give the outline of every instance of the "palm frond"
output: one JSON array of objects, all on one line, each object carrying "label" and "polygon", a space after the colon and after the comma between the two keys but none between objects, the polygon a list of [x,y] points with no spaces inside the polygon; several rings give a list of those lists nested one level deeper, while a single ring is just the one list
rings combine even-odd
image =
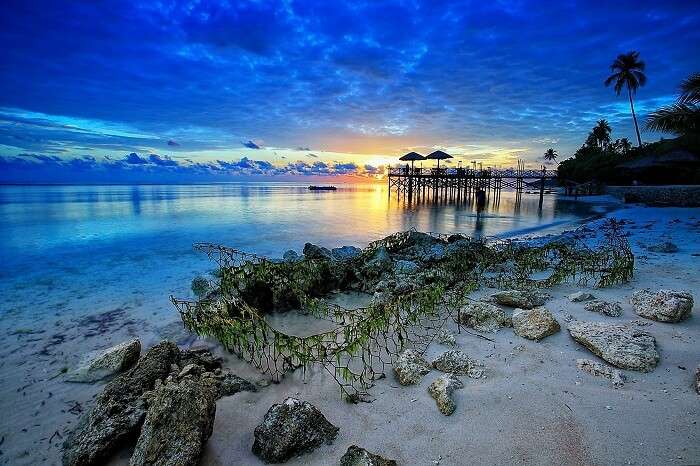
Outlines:
[{"label": "palm frond", "polygon": [[659,109],[653,112],[649,115],[645,125],[646,130],[664,132],[668,132],[680,135],[700,132],[700,108],[679,101],[671,105]]},{"label": "palm frond", "polygon": [[679,103],[691,104],[696,105],[700,104],[700,73],[694,73],[684,80],[680,85],[681,94],[678,99]]}]

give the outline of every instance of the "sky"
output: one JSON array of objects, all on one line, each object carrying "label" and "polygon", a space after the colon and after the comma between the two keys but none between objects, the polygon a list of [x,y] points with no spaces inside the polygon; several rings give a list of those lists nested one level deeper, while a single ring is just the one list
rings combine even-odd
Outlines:
[{"label": "sky", "polygon": [[[452,163],[480,161],[486,166],[507,167],[522,159],[530,166],[538,166],[547,147],[555,148],[563,160],[573,154],[598,119],[608,119],[615,138],[635,139],[627,98],[602,85],[617,54],[637,50],[646,64],[648,83],[636,94],[636,109],[641,120],[647,112],[674,100],[680,80],[700,70],[700,11],[697,1],[459,1],[234,1],[230,2],[162,1],[3,0],[0,16],[0,183],[55,182],[105,183],[288,180],[335,177],[360,180],[381,179],[386,167],[410,150],[426,154],[440,148],[454,156]],[[661,134],[642,133],[644,141],[658,140]]]}]

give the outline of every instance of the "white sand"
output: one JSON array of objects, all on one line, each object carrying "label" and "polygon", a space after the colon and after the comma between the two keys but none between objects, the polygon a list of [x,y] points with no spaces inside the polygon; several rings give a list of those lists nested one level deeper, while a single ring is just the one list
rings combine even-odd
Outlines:
[{"label": "white sand", "polygon": [[[391,374],[371,390],[375,402],[350,405],[341,400],[337,386],[320,371],[308,373],[305,382],[298,373],[257,393],[243,393],[219,400],[213,436],[209,439],[202,465],[264,464],[251,453],[254,429],[271,405],[293,395],[314,404],[341,430],[332,446],[324,446],[287,464],[336,464],[349,445],[356,444],[408,465],[438,464],[700,464],[700,398],[692,388],[695,368],[700,364],[699,338],[700,262],[700,247],[700,209],[634,208],[617,211],[612,216],[635,222],[625,225],[636,256],[636,272],[632,283],[610,289],[589,290],[599,298],[621,302],[625,313],[618,319],[583,311],[583,303],[569,303],[566,296],[580,288],[565,285],[549,291],[555,296],[547,305],[563,326],[562,331],[537,343],[515,336],[510,328],[494,334],[495,344],[464,333],[457,336],[458,347],[487,365],[487,379],[473,380],[463,377],[465,388],[454,393],[458,408],[450,418],[441,415],[427,392],[428,385],[441,373],[433,370],[418,387],[401,387]],[[85,329],[63,324],[35,335],[9,335],[14,330],[3,324],[4,346],[0,354],[1,422],[0,464],[60,464],[60,438],[49,439],[56,431],[63,437],[77,422],[77,416],[66,411],[77,401],[86,407],[103,385],[65,384],[57,375],[62,364],[74,364],[84,352],[139,335],[146,346],[157,342],[158,334],[139,320],[124,325],[127,315],[122,313],[105,325],[109,339],[81,336]],[[576,368],[576,358],[598,359],[569,337],[564,317],[571,313],[576,319],[626,323],[637,318],[627,301],[634,290],[647,287],[692,290],[697,301],[691,318],[679,324],[652,323],[642,328],[655,335],[661,356],[660,365],[650,374],[624,371],[629,380],[622,389],[614,389],[607,379],[592,376]],[[666,238],[681,248],[674,254],[648,253],[639,243],[656,243]],[[226,365],[243,377],[255,380],[262,377],[234,356],[226,354]],[[430,359],[448,348],[434,343],[427,352]],[[64,335],[63,341],[49,347],[43,356],[40,350],[58,334]],[[121,452],[112,463],[127,464],[129,452]]]}]

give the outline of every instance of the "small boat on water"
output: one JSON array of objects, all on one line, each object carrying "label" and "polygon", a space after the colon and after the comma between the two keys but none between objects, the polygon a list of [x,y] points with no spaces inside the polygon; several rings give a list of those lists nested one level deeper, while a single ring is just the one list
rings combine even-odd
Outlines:
[{"label": "small boat on water", "polygon": [[312,185],[307,188],[311,191],[334,191],[338,189],[334,186],[318,186]]}]

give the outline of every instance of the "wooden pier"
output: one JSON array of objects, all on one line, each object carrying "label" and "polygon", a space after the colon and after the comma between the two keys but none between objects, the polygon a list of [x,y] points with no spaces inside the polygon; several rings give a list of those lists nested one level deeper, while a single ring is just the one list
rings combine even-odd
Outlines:
[{"label": "wooden pier", "polygon": [[388,173],[389,193],[395,192],[398,197],[404,197],[411,201],[459,202],[472,199],[474,194],[480,189],[499,198],[502,189],[513,189],[518,196],[526,189],[539,189],[540,201],[541,205],[545,189],[545,181],[557,178],[557,170],[548,170],[543,166],[539,169],[525,169],[523,163],[519,160],[517,168],[500,169],[486,168],[428,168],[411,168],[407,166],[395,167],[390,168]]}]

